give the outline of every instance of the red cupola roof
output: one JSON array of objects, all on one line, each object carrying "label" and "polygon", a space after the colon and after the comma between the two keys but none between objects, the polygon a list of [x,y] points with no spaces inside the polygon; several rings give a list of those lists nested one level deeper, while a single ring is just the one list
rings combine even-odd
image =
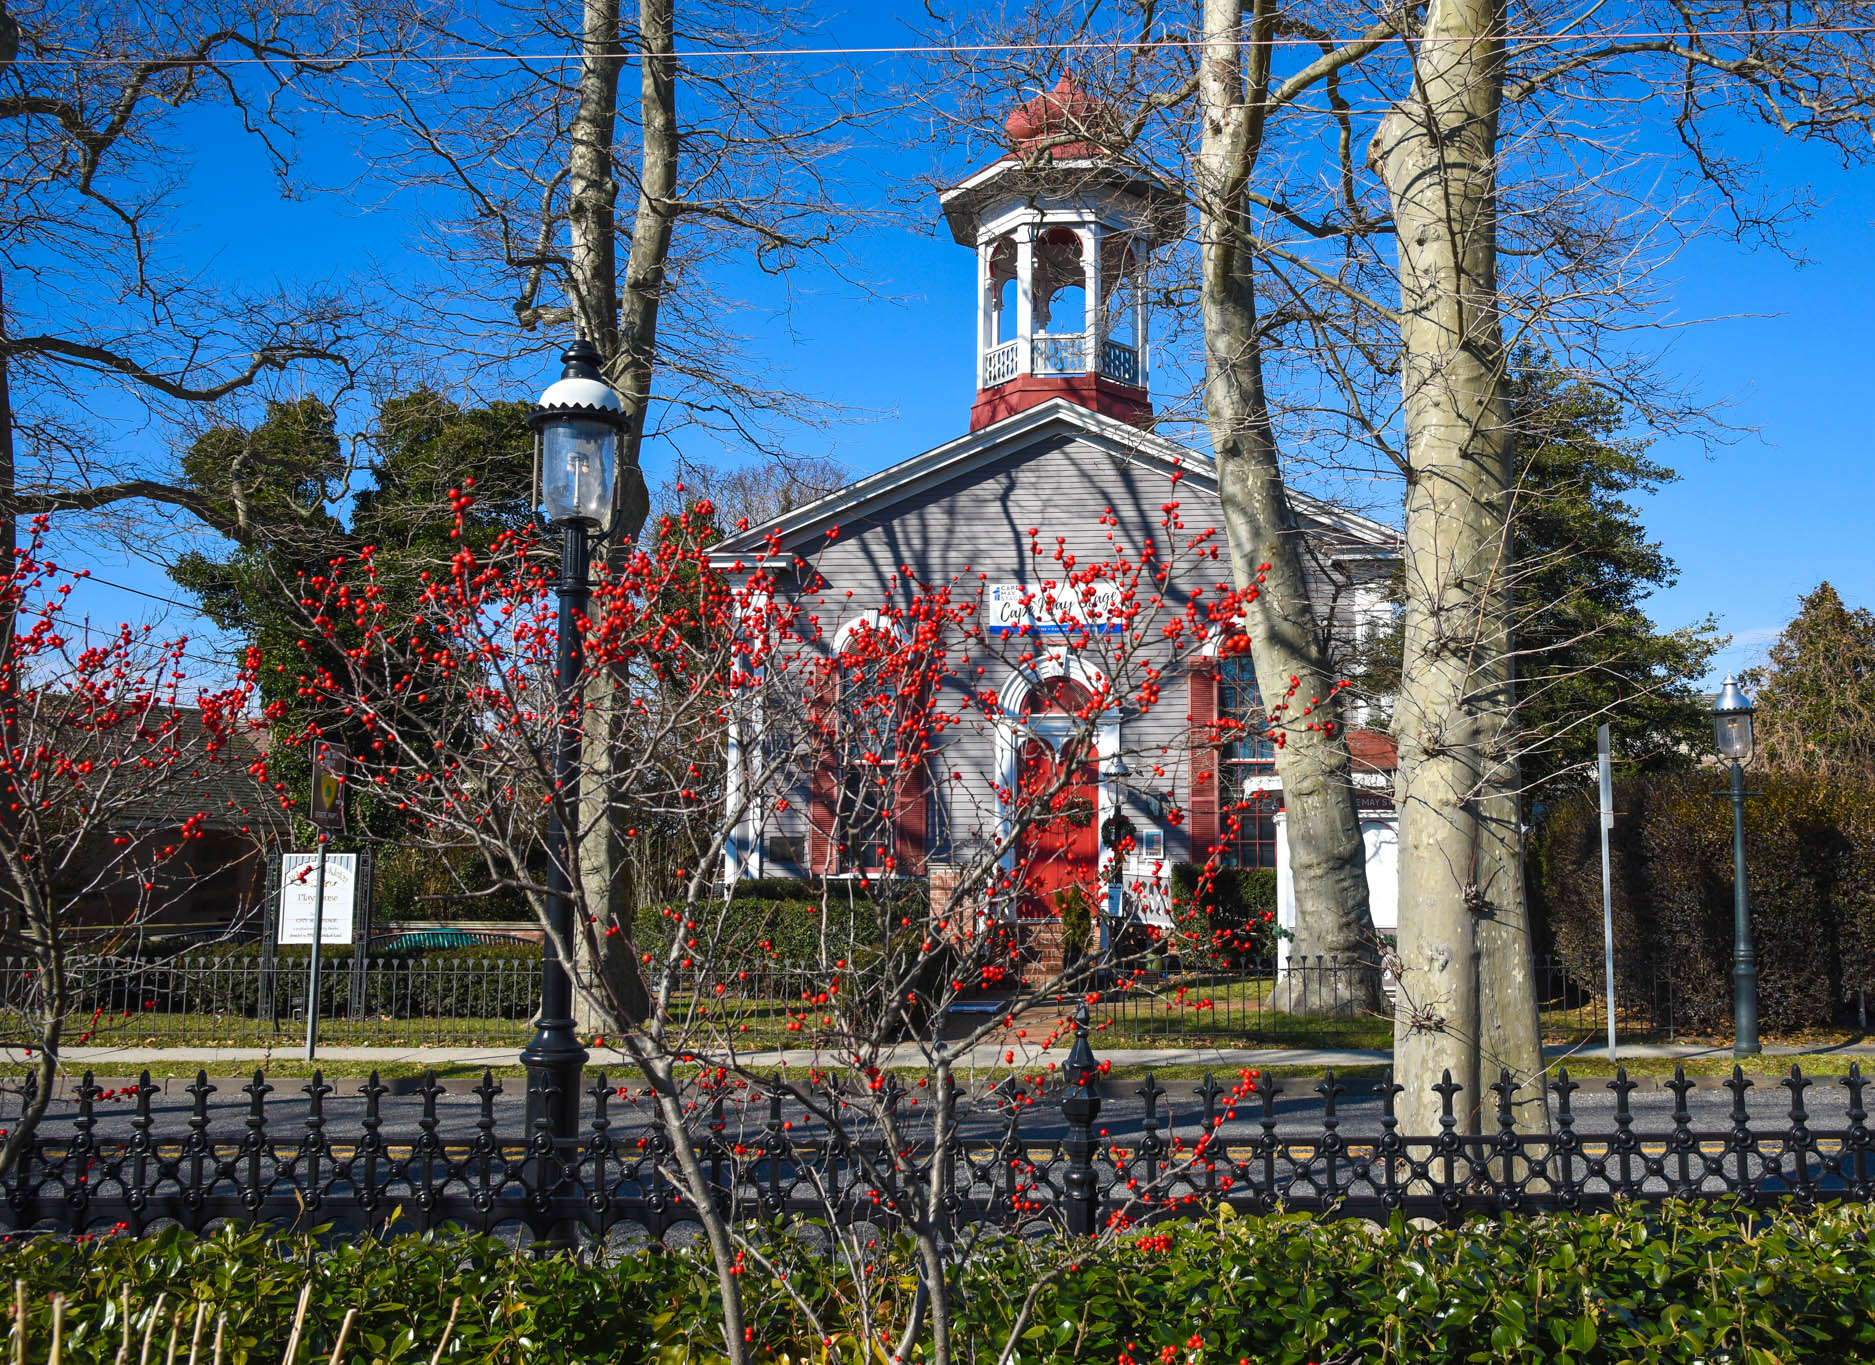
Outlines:
[{"label": "red cupola roof", "polygon": [[1112,137],[1119,124],[1111,106],[1089,95],[1070,73],[1064,73],[1053,90],[1039,94],[1019,105],[1007,116],[1003,127],[1011,147],[1011,156],[1025,156],[1042,149],[1051,157],[1078,159],[1111,155],[1102,142]]}]

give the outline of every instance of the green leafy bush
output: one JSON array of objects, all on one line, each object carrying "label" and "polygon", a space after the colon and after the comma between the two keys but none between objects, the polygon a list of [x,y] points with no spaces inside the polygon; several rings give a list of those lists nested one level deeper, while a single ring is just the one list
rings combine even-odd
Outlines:
[{"label": "green leafy bush", "polygon": [[1175,918],[1183,925],[1198,919],[1189,931],[1196,938],[1201,924],[1203,939],[1198,947],[1214,960],[1236,967],[1274,959],[1277,945],[1277,880],[1275,870],[1226,867],[1214,868],[1208,881],[1201,889],[1203,864],[1184,862],[1172,864],[1171,881]]},{"label": "green leafy bush", "polygon": [[[1794,1029],[1830,1024],[1858,989],[1875,988],[1875,791],[1777,775],[1750,774],[1746,816],[1748,882],[1758,960],[1760,1021],[1770,1029]],[[1648,992],[1671,993],[1675,1022],[1682,1028],[1719,1030],[1730,1026],[1734,929],[1732,815],[1725,775],[1707,770],[1619,782],[1615,794],[1616,823],[1610,838],[1618,994],[1625,1001],[1646,1001]],[[1538,899],[1559,953],[1576,966],[1583,986],[1598,990],[1603,974],[1600,837],[1594,795],[1585,793],[1550,812],[1534,853]]]},{"label": "green leafy bush", "polygon": [[441,850],[411,846],[382,848],[375,857],[371,909],[375,924],[416,921],[474,921],[534,923],[534,915],[524,896],[510,889],[495,890],[483,858],[472,850]]},{"label": "green leafy bush", "polygon": [[[740,883],[733,899],[700,903],[683,929],[687,953],[704,975],[746,970],[774,972],[774,988],[785,996],[802,989],[804,974],[819,991],[837,974],[846,1008],[858,1020],[879,1016],[888,1008],[901,1009],[902,993],[885,987],[916,966],[907,984],[918,1000],[905,1022],[916,1029],[925,1023],[924,1005],[954,970],[954,957],[945,945],[923,948],[923,881],[881,882],[862,887],[834,881],[823,895],[801,883],[772,878]],[[662,958],[686,918],[678,906],[640,908],[633,921],[634,949]],[[776,885],[805,892],[803,899],[769,900],[743,894],[745,887]]]},{"label": "green leafy bush", "polygon": [[818,903],[822,896],[815,883],[798,878],[768,876],[764,877],[746,877],[736,883],[735,898],[769,901]]},{"label": "green leafy bush", "polygon": [[[969,1343],[975,1359],[993,1359],[1013,1333],[1021,1365],[1359,1362],[1363,1365],[1696,1365],[1875,1361],[1875,1210],[1859,1205],[1765,1212],[1675,1206],[1511,1219],[1429,1230],[1292,1216],[1165,1221],[1094,1248],[1051,1239],[989,1240],[952,1268],[953,1339]],[[163,1359],[173,1321],[184,1353],[201,1304],[207,1344],[222,1314],[229,1365],[281,1361],[302,1285],[313,1281],[300,1360],[327,1360],[348,1310],[356,1310],[348,1360],[427,1363],[448,1332],[445,1360],[506,1365],[548,1360],[564,1365],[721,1361],[719,1292],[701,1252],[636,1249],[596,1260],[518,1250],[488,1238],[304,1239],[232,1229],[200,1241],[172,1232],[140,1241],[108,1237],[80,1245],[47,1236],[0,1247],[0,1274],[23,1283],[27,1359],[44,1359],[54,1292],[68,1296],[63,1357],[71,1365],[105,1365],[121,1358],[123,1298],[128,1297],[135,1360],[147,1325],[154,1322],[152,1359]],[[768,1268],[740,1279],[755,1359],[856,1363],[881,1358],[855,1338],[855,1304],[864,1292],[878,1339],[893,1341],[911,1309],[912,1270],[905,1246],[879,1248],[872,1278],[857,1285],[854,1260],[824,1255],[811,1240],[758,1232]],[[799,1304],[811,1305],[827,1334],[814,1332]]]},{"label": "green leafy bush", "polygon": [[[908,913],[918,919],[905,903],[908,896],[924,897],[924,883],[918,882],[901,889],[882,882],[863,890],[836,883],[822,896],[803,883],[776,878],[743,882],[730,900],[705,902],[689,917],[708,930],[706,951],[717,961],[757,959],[790,964],[819,963],[825,944],[829,957],[846,956],[847,947],[881,947],[889,929]],[[667,945],[681,918],[681,906],[651,906],[640,908],[634,919],[634,944],[643,952]],[[755,893],[777,886],[799,893],[772,898]]]},{"label": "green leafy bush", "polygon": [[[32,1359],[42,1359],[50,1338],[50,1295],[63,1292],[73,1300],[64,1327],[63,1360],[69,1365],[112,1365],[127,1358],[186,1359],[199,1305],[207,1304],[200,1359],[207,1361],[219,1318],[228,1365],[277,1365],[285,1356],[298,1297],[309,1276],[314,1283],[298,1360],[327,1361],[348,1309],[359,1310],[348,1341],[348,1360],[427,1365],[444,1335],[453,1303],[460,1299],[446,1360],[485,1362],[600,1362],[657,1360],[664,1344],[678,1345],[696,1321],[700,1287],[691,1269],[675,1256],[626,1256],[600,1267],[565,1256],[530,1258],[495,1240],[479,1238],[334,1241],[326,1245],[249,1230],[230,1230],[202,1240],[174,1232],[142,1240],[107,1237],[80,1245],[42,1236],[0,1251],[9,1275],[26,1284]],[[659,1330],[652,1323],[673,1304],[686,1308],[683,1325]],[[120,1355],[125,1328],[118,1306],[126,1290],[130,1301],[131,1348]],[[172,1320],[179,1313],[180,1352],[167,1353]],[[141,1356],[143,1333],[153,1317],[154,1348]]]}]

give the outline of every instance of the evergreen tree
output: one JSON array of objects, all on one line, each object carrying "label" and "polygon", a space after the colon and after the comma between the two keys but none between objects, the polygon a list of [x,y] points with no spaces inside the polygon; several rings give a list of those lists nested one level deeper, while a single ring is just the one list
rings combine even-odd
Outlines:
[{"label": "evergreen tree", "polygon": [[[257,677],[261,701],[274,708],[276,736],[300,733],[313,721],[342,748],[362,739],[344,715],[315,715],[299,692],[298,676],[308,662],[343,672],[339,651],[348,637],[314,642],[310,660],[300,645],[309,636],[300,604],[306,581],[338,556],[353,557],[370,545],[382,594],[393,611],[408,619],[422,590],[422,574],[444,572],[458,547],[451,493],[461,488],[473,496],[461,534],[478,552],[528,519],[533,447],[525,403],[466,409],[433,392],[420,390],[381,404],[364,487],[352,501],[348,524],[325,509],[338,504],[350,473],[330,407],[315,399],[271,404],[255,428],[213,428],[195,441],[182,460],[183,478],[193,490],[230,501],[239,496],[251,534],[219,553],[197,550],[185,555],[169,570],[174,581],[195,595],[208,619],[269,661]],[[277,743],[268,770],[287,796],[302,800],[310,777],[310,757],[300,749]],[[396,815],[366,798],[353,800],[349,813],[355,836],[383,838],[397,834]],[[471,907],[471,918],[510,916],[521,908],[511,898],[493,897]],[[467,861],[452,870],[460,889],[487,890],[486,872]],[[443,901],[432,904],[378,907],[434,917]]]},{"label": "evergreen tree", "polygon": [[[1647,441],[1622,435],[1625,415],[1618,399],[1526,360],[1512,385],[1520,474],[1512,520],[1513,565],[1506,575],[1516,599],[1519,749],[1526,808],[1552,783],[1582,780],[1593,771],[1598,724],[1610,723],[1617,761],[1639,770],[1685,765],[1709,746],[1710,718],[1699,685],[1723,641],[1712,618],[1675,630],[1660,630],[1644,609],[1647,595],[1676,581],[1676,566],[1646,531],[1631,497],[1677,480],[1674,471],[1647,457]],[[1372,639],[1354,663],[1361,688],[1382,699],[1398,684],[1401,639],[1397,627]]]},{"label": "evergreen tree", "polygon": [[1513,524],[1520,653],[1518,721],[1527,738],[1522,759],[1524,790],[1531,793],[1553,779],[1580,779],[1593,772],[1597,724],[1608,722],[1617,760],[1639,771],[1684,766],[1709,747],[1710,715],[1700,687],[1715,652],[1725,644],[1713,617],[1675,630],[1660,630],[1644,608],[1646,596],[1677,581],[1677,567],[1647,532],[1630,497],[1678,480],[1675,471],[1647,457],[1648,441],[1620,435],[1627,419],[1619,400],[1590,385],[1565,380],[1541,367],[1525,366],[1513,386],[1523,472]]},{"label": "evergreen tree", "polygon": [[[431,391],[418,391],[381,405],[372,459],[363,468],[369,484],[354,498],[349,527],[328,512],[349,472],[329,407],[315,399],[270,404],[263,422],[251,429],[219,427],[201,436],[183,457],[183,475],[191,487],[216,498],[244,497],[254,534],[219,555],[195,550],[170,569],[172,579],[195,595],[214,624],[277,663],[296,657],[306,633],[298,604],[304,576],[318,573],[331,559],[373,547],[379,586],[394,608],[409,610],[421,592],[421,574],[444,569],[461,542],[453,537],[452,490],[467,489],[474,497],[461,532],[477,550],[485,550],[503,530],[520,527],[529,513],[532,441],[525,404],[507,403],[470,411]],[[292,668],[261,675],[262,701],[284,705],[295,729],[305,722]]]},{"label": "evergreen tree", "polygon": [[1827,580],[1799,600],[1799,610],[1772,647],[1767,666],[1746,673],[1744,684],[1756,692],[1755,732],[1760,759],[1772,770],[1836,781],[1867,783],[1875,779],[1875,614],[1866,608],[1849,609]]}]

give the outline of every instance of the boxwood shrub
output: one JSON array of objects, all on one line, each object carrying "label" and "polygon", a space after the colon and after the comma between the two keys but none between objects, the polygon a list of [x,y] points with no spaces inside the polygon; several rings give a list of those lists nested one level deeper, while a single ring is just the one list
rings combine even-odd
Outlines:
[{"label": "boxwood shrub", "polygon": [[[733,898],[703,903],[691,917],[704,932],[683,931],[697,940],[694,956],[706,973],[739,970],[769,971],[775,978],[772,989],[786,997],[806,988],[823,989],[835,963],[844,960],[851,969],[842,988],[848,1009],[860,1017],[886,1007],[883,986],[898,973],[881,969],[887,955],[906,966],[919,957],[912,985],[917,1001],[907,1021],[913,1028],[924,1025],[923,1007],[955,969],[948,949],[922,950],[925,885],[922,881],[879,882],[864,886],[834,881],[821,893],[801,882],[758,878],[739,884]],[[634,918],[634,949],[662,956],[686,918],[678,905],[641,907]],[[753,891],[786,891],[787,898],[768,899]]]},{"label": "boxwood shrub", "polygon": [[1238,968],[1258,961],[1272,962],[1277,952],[1277,882],[1275,870],[1216,867],[1201,895],[1200,884],[1203,865],[1185,862],[1172,864],[1171,881],[1175,917],[1195,938],[1200,925],[1205,940],[1198,947],[1213,961]]}]

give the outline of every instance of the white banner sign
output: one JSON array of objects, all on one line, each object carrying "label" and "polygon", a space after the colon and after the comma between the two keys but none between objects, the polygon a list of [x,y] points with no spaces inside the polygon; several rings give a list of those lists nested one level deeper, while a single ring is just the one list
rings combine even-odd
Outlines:
[{"label": "white banner sign", "polygon": [[[282,855],[281,888],[276,940],[279,945],[311,945],[313,938],[318,855],[314,853],[291,853]],[[327,854],[321,939],[323,945],[352,944],[359,855],[351,853]]]},{"label": "white banner sign", "polygon": [[1082,633],[1107,634],[1120,633],[1124,622],[1123,585],[1110,581],[1099,581],[1086,585],[1056,584],[1039,588],[1012,582],[990,585],[985,605],[987,629],[1011,633],[1027,624],[1033,634],[1057,636]]}]

